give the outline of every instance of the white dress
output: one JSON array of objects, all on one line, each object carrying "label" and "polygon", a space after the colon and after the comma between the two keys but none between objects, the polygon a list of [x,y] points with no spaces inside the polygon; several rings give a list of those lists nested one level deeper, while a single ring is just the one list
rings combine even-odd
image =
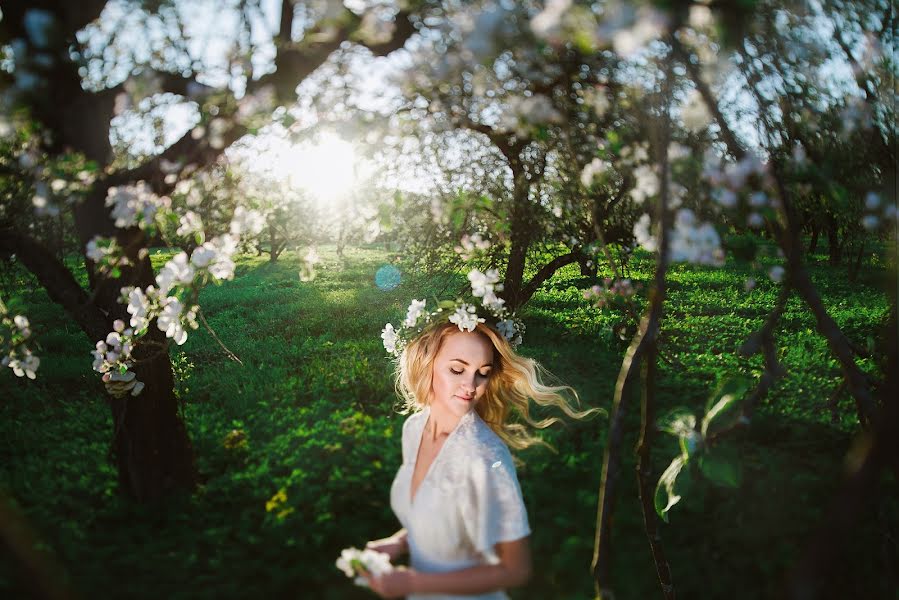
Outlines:
[{"label": "white dress", "polygon": [[[427,408],[408,417],[403,426],[402,445],[403,462],[391,486],[391,508],[407,531],[411,567],[422,572],[448,572],[483,564],[495,564],[499,561],[494,550],[495,543],[522,539],[531,533],[510,450],[473,409],[465,414],[446,439],[416,491],[415,499],[411,499],[411,482],[424,426],[431,409]],[[502,600],[509,597],[500,591],[475,595],[452,595],[442,594],[410,595],[406,600],[451,600],[455,599]]]}]

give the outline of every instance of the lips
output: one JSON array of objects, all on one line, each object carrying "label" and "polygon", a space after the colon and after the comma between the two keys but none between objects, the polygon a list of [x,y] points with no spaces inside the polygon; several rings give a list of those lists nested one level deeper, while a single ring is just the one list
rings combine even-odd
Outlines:
[{"label": "lips", "polygon": [[473,400],[473,396],[471,397],[466,397],[457,395],[454,397],[456,397],[466,402],[470,402]]}]

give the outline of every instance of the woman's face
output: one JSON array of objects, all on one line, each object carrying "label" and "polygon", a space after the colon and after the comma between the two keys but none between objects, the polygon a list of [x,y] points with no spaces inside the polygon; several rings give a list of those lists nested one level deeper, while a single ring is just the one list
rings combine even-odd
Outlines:
[{"label": "woman's face", "polygon": [[473,408],[484,393],[491,373],[493,360],[493,347],[489,340],[480,333],[455,331],[444,338],[433,364],[432,395],[431,401],[440,405],[454,415],[461,417]]}]

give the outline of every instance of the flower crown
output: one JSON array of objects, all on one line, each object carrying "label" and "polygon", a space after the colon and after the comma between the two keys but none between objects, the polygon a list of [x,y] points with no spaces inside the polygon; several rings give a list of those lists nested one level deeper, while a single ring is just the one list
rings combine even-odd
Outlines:
[{"label": "flower crown", "polygon": [[515,349],[521,342],[525,328],[521,320],[513,314],[509,314],[504,305],[505,300],[496,296],[496,292],[502,290],[497,269],[492,269],[482,273],[474,268],[468,275],[471,285],[473,297],[480,298],[480,312],[478,304],[461,299],[438,301],[436,310],[429,312],[426,308],[426,300],[413,299],[407,310],[407,316],[397,330],[391,323],[387,323],[381,334],[385,350],[397,358],[409,342],[416,337],[427,327],[433,323],[443,320],[456,324],[460,331],[474,332],[478,323],[490,323]]}]

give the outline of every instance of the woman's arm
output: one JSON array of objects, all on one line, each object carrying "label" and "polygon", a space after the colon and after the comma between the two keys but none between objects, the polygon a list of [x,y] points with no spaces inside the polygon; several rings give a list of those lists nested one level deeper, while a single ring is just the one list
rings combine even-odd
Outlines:
[{"label": "woman's arm", "polygon": [[468,595],[491,592],[502,589],[524,585],[529,580],[531,573],[531,560],[528,537],[513,541],[497,543],[495,549],[500,563],[493,565],[482,565],[444,573],[423,573],[409,569],[400,569],[378,577],[367,576],[371,589],[385,598],[396,598],[411,594],[431,594],[436,593]]},{"label": "woman's arm", "polygon": [[391,562],[395,560],[408,552],[407,530],[404,528],[398,531],[394,534],[388,537],[367,542],[365,547],[373,550],[386,553],[390,556]]}]

